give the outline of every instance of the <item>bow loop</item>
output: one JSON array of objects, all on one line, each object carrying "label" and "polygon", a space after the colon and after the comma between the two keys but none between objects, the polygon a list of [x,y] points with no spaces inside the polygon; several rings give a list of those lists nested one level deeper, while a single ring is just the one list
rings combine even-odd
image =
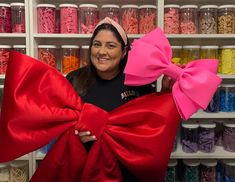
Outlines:
[{"label": "bow loop", "polygon": [[125,84],[134,86],[147,84],[155,81],[160,75],[164,74],[169,76],[176,80],[172,91],[175,103],[182,118],[186,120],[194,113],[199,109],[205,109],[209,103],[221,81],[221,79],[216,75],[217,71],[218,64],[218,60],[212,60],[206,59],[202,60],[198,60],[191,62],[183,69],[178,67],[171,62],[172,53],[170,45],[166,37],[159,27],[143,37],[137,40],[133,43],[132,48],[128,56],[128,61],[124,72],[126,75],[125,80]]}]

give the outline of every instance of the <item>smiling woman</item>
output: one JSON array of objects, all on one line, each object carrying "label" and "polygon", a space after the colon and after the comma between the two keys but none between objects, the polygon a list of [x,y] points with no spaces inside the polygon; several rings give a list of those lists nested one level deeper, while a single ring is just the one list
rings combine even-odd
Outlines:
[{"label": "smiling woman", "polygon": [[[67,75],[67,78],[75,89],[85,102],[93,104],[107,111],[110,111],[137,97],[153,92],[155,92],[155,84],[150,84],[142,86],[128,86],[124,85],[124,79],[125,79],[123,71],[127,61],[128,53],[130,46],[128,39],[122,27],[114,21],[108,18],[104,18],[97,26],[91,38],[89,50],[90,59],[87,66],[72,72]],[[81,141],[89,151],[93,143],[96,139],[96,136],[89,131],[75,131]],[[120,164],[124,181],[138,181],[124,166],[123,164]]]}]

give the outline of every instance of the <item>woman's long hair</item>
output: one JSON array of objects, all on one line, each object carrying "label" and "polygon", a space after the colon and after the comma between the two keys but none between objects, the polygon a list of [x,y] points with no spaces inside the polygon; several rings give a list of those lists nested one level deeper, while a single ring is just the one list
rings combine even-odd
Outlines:
[{"label": "woman's long hair", "polygon": [[[95,79],[97,75],[96,70],[93,64],[92,65],[91,57],[89,57],[89,61],[88,65],[80,69],[79,73],[76,78],[76,85],[74,85],[75,88],[79,95],[82,96],[86,95],[88,89],[95,81]],[[113,32],[114,35],[121,44],[122,51],[124,51],[124,49],[126,49],[126,53],[127,52],[123,59],[121,60],[119,65],[120,67],[120,71],[122,71],[123,73],[124,68],[125,68],[128,56],[128,52],[130,48],[130,45],[128,40],[126,46],[121,36],[113,25],[104,23],[104,24],[99,25],[95,30],[90,40],[89,49],[89,55],[91,55],[91,47],[93,43],[93,41],[97,34],[102,30],[108,30],[112,32]]]}]

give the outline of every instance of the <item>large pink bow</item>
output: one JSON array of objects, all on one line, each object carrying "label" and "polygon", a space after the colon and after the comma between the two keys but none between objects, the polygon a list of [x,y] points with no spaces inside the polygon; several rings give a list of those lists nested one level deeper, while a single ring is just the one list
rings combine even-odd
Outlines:
[{"label": "large pink bow", "polygon": [[206,109],[217,88],[221,82],[221,78],[216,75],[217,71],[218,64],[218,60],[212,59],[204,59],[193,61],[187,64],[183,69],[179,67],[172,63],[171,59],[172,55],[171,47],[166,37],[160,28],[158,28],[141,38],[133,42],[131,51],[129,52],[128,61],[124,73],[126,74],[125,83],[127,85],[143,85],[154,81],[163,74],[167,75],[171,77],[176,80],[173,86],[172,91],[175,103],[180,114],[183,119],[186,120],[194,113],[201,108]]}]

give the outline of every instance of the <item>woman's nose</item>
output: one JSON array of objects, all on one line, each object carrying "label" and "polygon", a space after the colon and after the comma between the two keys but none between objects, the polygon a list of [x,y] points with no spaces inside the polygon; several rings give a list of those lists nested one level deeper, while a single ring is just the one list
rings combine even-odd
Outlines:
[{"label": "woman's nose", "polygon": [[99,54],[106,54],[107,52],[107,50],[105,46],[101,46],[99,50]]}]

